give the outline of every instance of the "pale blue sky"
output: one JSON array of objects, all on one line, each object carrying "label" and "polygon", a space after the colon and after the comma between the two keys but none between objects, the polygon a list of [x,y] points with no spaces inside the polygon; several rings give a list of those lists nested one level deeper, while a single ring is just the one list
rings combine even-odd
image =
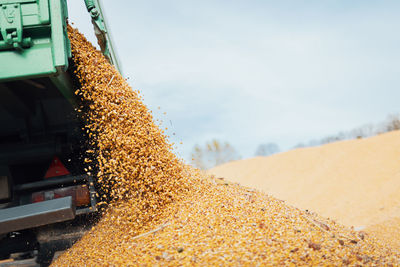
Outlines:
[{"label": "pale blue sky", "polygon": [[[213,138],[230,142],[244,158],[253,156],[258,145],[262,143],[275,142],[283,149],[289,149],[298,143],[332,134],[368,123],[382,121],[389,113],[400,113],[400,83],[400,1],[341,0],[329,1],[265,1],[259,0],[223,1],[159,0],[133,1],[103,0],[104,9],[125,76],[130,78],[131,87],[142,90],[146,103],[169,128],[172,141],[184,141],[177,150],[181,156],[188,159],[192,148],[196,143],[202,144]],[[93,40],[91,24],[82,1],[69,1],[69,16],[76,26]]]}]

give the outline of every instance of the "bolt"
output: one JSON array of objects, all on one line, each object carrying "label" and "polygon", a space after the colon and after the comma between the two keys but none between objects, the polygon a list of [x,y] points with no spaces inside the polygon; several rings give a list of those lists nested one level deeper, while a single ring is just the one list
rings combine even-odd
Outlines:
[{"label": "bolt", "polygon": [[97,18],[99,16],[99,12],[95,9],[92,9],[90,12],[92,17]]}]

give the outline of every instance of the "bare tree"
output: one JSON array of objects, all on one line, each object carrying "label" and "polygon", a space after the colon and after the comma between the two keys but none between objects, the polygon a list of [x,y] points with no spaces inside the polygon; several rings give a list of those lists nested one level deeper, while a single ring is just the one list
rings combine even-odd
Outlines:
[{"label": "bare tree", "polygon": [[391,131],[400,130],[400,119],[398,115],[389,115],[388,119],[387,120],[386,131]]},{"label": "bare tree", "polygon": [[307,147],[307,145],[303,143],[299,142],[301,143],[296,144],[293,148],[294,149]]},{"label": "bare tree", "polygon": [[195,145],[192,151],[192,161],[194,166],[198,168],[203,170],[211,168],[215,166],[220,165],[227,162],[240,159],[239,155],[233,147],[227,142],[222,143],[221,141],[215,139],[208,142],[203,146]]},{"label": "bare tree", "polygon": [[255,153],[256,156],[269,156],[274,154],[280,152],[279,146],[275,143],[269,143],[265,144],[260,144],[257,149]]},{"label": "bare tree", "polygon": [[357,128],[355,128],[349,131],[341,132],[335,135],[327,136],[321,139],[317,140],[313,140],[305,144],[304,143],[300,143],[293,148],[307,147],[325,144],[343,140],[356,139],[360,139],[391,131],[400,130],[400,115],[393,114],[388,116],[386,120],[378,124],[366,124]]}]

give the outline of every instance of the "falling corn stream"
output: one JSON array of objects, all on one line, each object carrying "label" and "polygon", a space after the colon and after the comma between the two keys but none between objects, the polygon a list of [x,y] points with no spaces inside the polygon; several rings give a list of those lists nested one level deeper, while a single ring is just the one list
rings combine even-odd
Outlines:
[{"label": "falling corn stream", "polygon": [[99,222],[79,241],[56,260],[53,266],[194,266],[230,265],[235,266],[270,266],[377,265],[400,266],[400,255],[384,244],[377,241],[365,233],[352,230],[315,214],[295,208],[263,193],[207,175],[185,164],[175,156],[165,133],[153,120],[151,112],[143,103],[139,92],[133,90],[113,66],[76,30],[69,27],[76,76],[81,86],[76,92],[83,104],[79,109],[86,122],[85,129],[90,137],[90,144],[85,161],[88,165],[87,170],[90,175],[94,175],[101,186],[101,197],[109,202]]}]

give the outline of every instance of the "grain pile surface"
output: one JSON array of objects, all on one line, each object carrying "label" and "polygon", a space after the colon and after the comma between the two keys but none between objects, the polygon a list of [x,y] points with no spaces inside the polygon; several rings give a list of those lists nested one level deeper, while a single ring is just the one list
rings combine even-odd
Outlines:
[{"label": "grain pile surface", "polygon": [[364,231],[369,233],[377,238],[382,240],[390,246],[394,248],[395,250],[400,251],[400,218],[396,217],[398,218],[391,218],[381,223],[370,226],[365,229],[366,230]]},{"label": "grain pile surface", "polygon": [[[348,226],[353,226],[357,229],[377,229],[376,225],[388,220],[400,218],[400,130],[365,139],[345,141],[325,145],[318,147],[297,149],[268,157],[260,157],[228,163],[214,168],[208,172],[220,177],[225,177],[232,181],[247,186],[257,188],[302,209],[309,209],[323,216],[328,217]],[[386,235],[390,235],[394,226],[388,227]],[[375,228],[368,228],[374,224]],[[379,232],[383,233],[383,226]],[[396,242],[400,245],[400,239]],[[396,226],[400,229],[400,225]]]},{"label": "grain pile surface", "polygon": [[84,86],[78,93],[95,108],[88,109],[88,131],[92,133],[97,157],[93,157],[99,164],[97,177],[112,196],[111,203],[100,222],[95,226],[77,243],[55,262],[53,266],[117,266],[140,265],[148,266],[215,265],[331,265],[356,264],[379,265],[400,265],[400,256],[363,233],[354,231],[313,214],[292,207],[263,193],[218,179],[213,178],[182,164],[172,153],[164,135],[152,121],[150,113],[141,102],[139,97],[104,59],[77,31],[69,29],[75,63],[78,67],[77,74]]}]

